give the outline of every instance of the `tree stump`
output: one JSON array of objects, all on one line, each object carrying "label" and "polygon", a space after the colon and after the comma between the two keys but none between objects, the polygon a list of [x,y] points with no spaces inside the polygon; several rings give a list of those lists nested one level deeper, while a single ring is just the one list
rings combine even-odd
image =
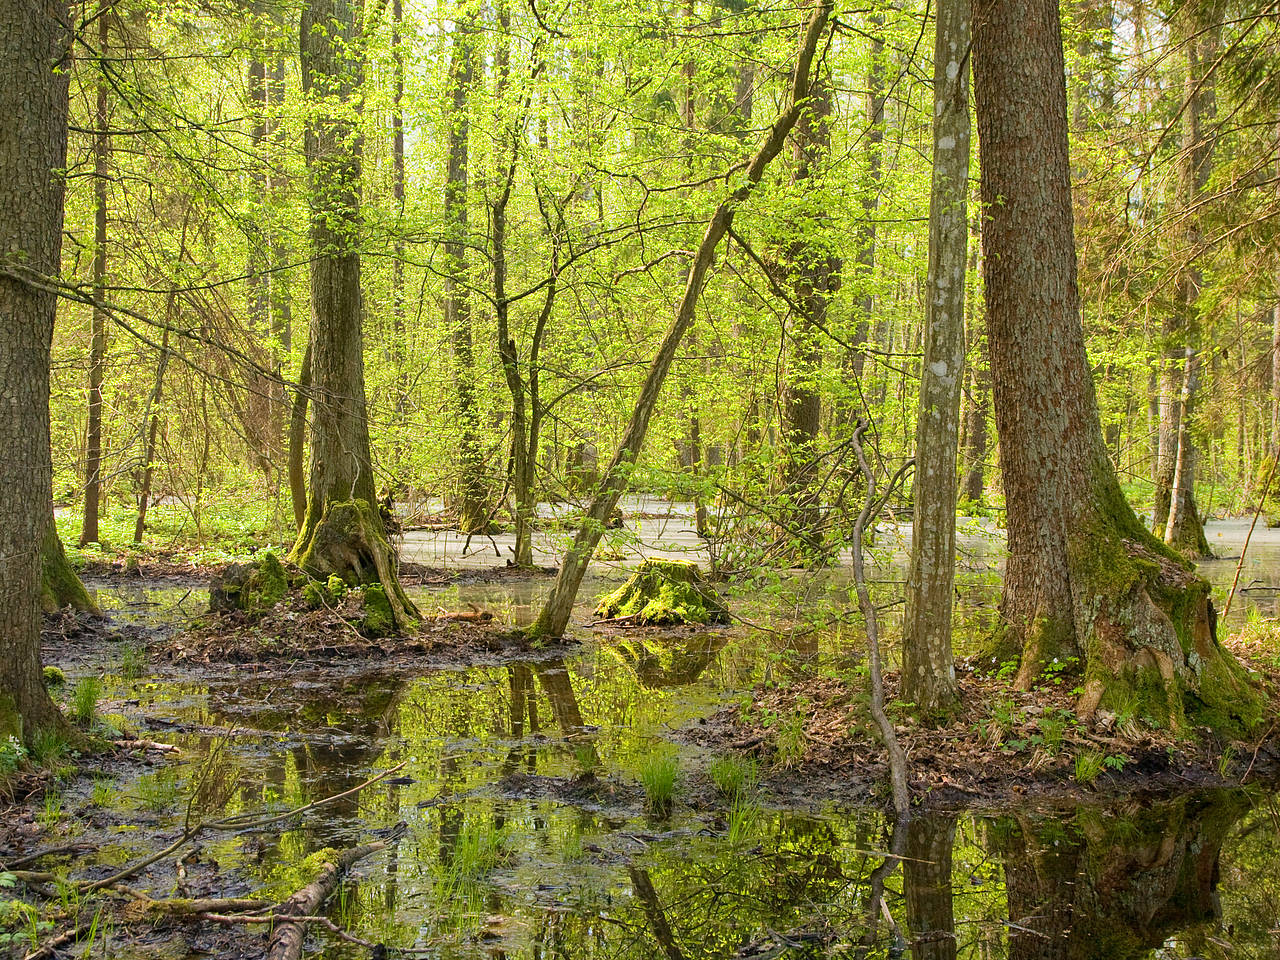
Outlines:
[{"label": "tree stump", "polygon": [[729,623],[728,611],[722,600],[703,578],[697,565],[686,561],[650,560],[644,561],[628,581],[616,591],[602,598],[596,610],[597,616],[610,620],[626,620],[639,625],[659,625]]}]

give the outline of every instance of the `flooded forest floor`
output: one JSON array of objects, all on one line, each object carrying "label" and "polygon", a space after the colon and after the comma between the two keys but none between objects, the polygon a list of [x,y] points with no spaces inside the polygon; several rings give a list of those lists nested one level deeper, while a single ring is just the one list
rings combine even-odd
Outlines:
[{"label": "flooded forest floor", "polygon": [[[285,923],[276,906],[317,879],[321,866],[353,850],[364,852],[298,932],[311,957],[631,957],[1002,956],[1266,957],[1280,949],[1280,822],[1272,789],[1280,779],[1274,724],[1256,741],[1230,744],[1157,729],[1123,712],[1077,723],[1066,673],[1025,694],[1011,690],[1007,676],[962,658],[963,717],[938,731],[897,718],[919,809],[909,825],[896,827],[884,810],[885,762],[867,719],[865,645],[841,569],[727,589],[731,626],[632,629],[592,624],[594,600],[621,582],[626,569],[603,569],[586,582],[570,643],[530,644],[513,629],[530,621],[550,583],[546,572],[408,567],[412,595],[428,622],[412,640],[365,639],[334,615],[280,606],[263,620],[207,618],[209,571],[160,566],[86,571],[107,616],[50,618],[44,660],[66,675],[57,695],[111,747],[94,757],[63,756],[47,775],[23,781],[0,821],[0,918],[0,946],[16,956],[257,957],[276,949]],[[1265,684],[1280,671],[1280,633],[1273,628],[1280,542],[1262,545],[1242,581],[1248,589],[1224,634]],[[972,538],[960,582],[957,635],[974,639],[991,625],[999,592],[998,552]],[[890,550],[875,574],[891,637],[902,571]],[[1218,590],[1234,565],[1217,560],[1201,568]]]}]

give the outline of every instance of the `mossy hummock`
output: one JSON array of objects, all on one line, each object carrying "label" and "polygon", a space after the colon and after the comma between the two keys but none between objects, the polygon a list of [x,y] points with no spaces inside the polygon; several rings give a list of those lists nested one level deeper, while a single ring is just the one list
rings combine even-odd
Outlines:
[{"label": "mossy hummock", "polygon": [[729,623],[728,610],[717,594],[704,580],[696,564],[683,561],[645,560],[627,582],[617,590],[601,599],[595,612],[598,616],[611,620],[628,620],[641,625],[659,625]]}]

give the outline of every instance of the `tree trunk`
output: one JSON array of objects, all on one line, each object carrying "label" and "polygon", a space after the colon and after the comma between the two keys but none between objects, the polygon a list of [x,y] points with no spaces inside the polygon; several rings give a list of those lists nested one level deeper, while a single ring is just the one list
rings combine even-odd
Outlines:
[{"label": "tree trunk", "polygon": [[[884,43],[884,15],[873,11],[867,20],[870,37],[869,64],[864,110],[867,167],[866,181],[863,187],[862,218],[857,228],[858,265],[857,274],[862,290],[851,343],[854,349],[847,359],[849,376],[857,383],[862,377],[865,366],[865,354],[862,348],[866,344],[875,309],[874,284],[878,216],[882,174],[882,151],[884,134],[885,82]],[[852,409],[860,409],[861,401],[851,404]]]},{"label": "tree trunk", "polygon": [[303,89],[320,101],[304,137],[310,180],[311,294],[312,320],[309,346],[314,398],[312,405],[309,486],[306,512],[290,558],[312,576],[338,575],[352,583],[380,582],[386,591],[396,628],[407,630],[417,614],[395,576],[395,561],[379,516],[372,470],[364,381],[359,224],[360,143],[350,116],[350,99],[362,80],[361,65],[349,52],[355,38],[353,11],[347,0],[312,0],[300,18]]},{"label": "tree trunk", "polygon": [[[967,365],[969,382],[965,412],[964,441],[966,467],[961,485],[961,496],[970,504],[982,504],[985,494],[985,468],[987,463],[989,438],[988,417],[990,402],[989,364],[987,347],[978,308],[978,282],[970,283],[969,305],[966,311]],[[981,242],[976,216],[971,223],[969,274],[976,278]]]},{"label": "tree trunk", "polygon": [[[391,353],[396,385],[395,422],[398,430],[405,429],[409,406],[409,384],[405,361],[405,278],[404,274],[405,244],[403,232],[405,211],[405,147],[403,110],[405,67],[402,0],[392,0],[392,50],[394,61],[392,116],[392,191],[397,221],[393,248],[392,275],[393,327]],[[397,458],[396,470],[403,469],[403,451],[407,438],[397,437],[395,448],[402,453]]]},{"label": "tree trunk", "polygon": [[102,493],[102,412],[103,404],[102,391],[106,351],[106,312],[100,305],[105,298],[108,181],[110,157],[109,110],[109,85],[106,77],[111,0],[101,0],[97,13],[98,26],[99,68],[96,97],[94,152],[94,249],[92,286],[95,305],[92,310],[89,373],[85,500],[80,545],[100,542],[99,521]]},{"label": "tree trunk", "polygon": [[449,101],[446,114],[448,158],[444,202],[446,272],[444,277],[445,321],[453,346],[455,393],[461,432],[459,452],[460,488],[458,529],[463,534],[482,532],[489,527],[488,492],[484,477],[484,457],[481,442],[471,322],[470,277],[468,262],[468,183],[469,99],[475,71],[476,12],[467,12],[456,22],[449,74]]},{"label": "tree trunk", "polygon": [[291,407],[288,437],[288,478],[296,528],[301,531],[306,521],[307,495],[305,464],[307,412],[312,383],[312,348],[309,340],[303,356],[296,390]]},{"label": "tree trunk", "polygon": [[[822,242],[821,234],[829,227],[829,216],[821,213],[799,221],[800,235],[789,244],[786,254],[795,310],[788,338],[790,346],[782,403],[782,435],[785,457],[783,495],[789,514],[789,532],[797,559],[806,562],[818,561],[823,553],[817,460],[821,410],[818,381],[822,357],[820,335],[826,327],[829,297],[838,284],[840,261],[829,253],[830,245]],[[833,93],[829,71],[819,67],[811,84],[809,101],[798,119],[793,137],[794,170],[792,180],[803,192],[814,193],[811,182],[830,158]],[[823,205],[815,199],[812,205],[821,211]]]},{"label": "tree trunk", "polygon": [[777,156],[799,115],[804,99],[808,96],[810,68],[819,39],[823,35],[831,10],[831,0],[820,0],[806,25],[785,107],[745,169],[745,180],[718,205],[705,231],[694,258],[676,315],[649,369],[617,453],[605,471],[575,540],[564,556],[555,581],[537,621],[530,630],[533,635],[560,637],[568,624],[577,593],[607,521],[624,489],[642,450],[650,420],[677,348],[693,319],[697,301],[718,244],[730,227],[736,208],[750,197],[770,162]]},{"label": "tree trunk", "polygon": [[[69,728],[44,687],[40,658],[42,546],[51,526],[52,474],[49,413],[50,353],[56,309],[54,293],[25,284],[16,271],[0,275],[0,398],[5,412],[0,421],[0,548],[0,595],[3,599],[0,640],[0,737],[16,736],[30,746],[41,732],[52,730],[69,737]],[[60,273],[71,44],[67,5],[51,0],[45,3],[9,3],[0,7],[0,205],[0,260],[47,277]]]},{"label": "tree trunk", "polygon": [[960,398],[964,381],[966,273],[968,246],[967,192],[970,151],[969,84],[970,0],[938,0],[934,57],[933,164],[931,196],[927,308],[916,438],[913,532],[904,624],[902,693],[926,718],[950,714],[959,702],[951,644],[955,556],[956,477]]},{"label": "tree trunk", "polygon": [[1176,310],[1166,318],[1160,460],[1155,499],[1155,528],[1169,545],[1189,556],[1202,557],[1210,554],[1194,494],[1196,451],[1191,431],[1198,384],[1195,376],[1201,333],[1197,299],[1204,280],[1198,262],[1201,241],[1200,216],[1195,210],[1212,170],[1214,137],[1203,130],[1215,111],[1215,84],[1209,73],[1216,58],[1218,27],[1203,33],[1185,11],[1177,19],[1189,36],[1183,38],[1187,61],[1184,82],[1185,109],[1183,117],[1182,148],[1179,160],[1178,205],[1183,219],[1182,243],[1188,260],[1179,279]]},{"label": "tree trunk", "polygon": [[1021,659],[1016,685],[1027,690],[1051,659],[1077,663],[1086,677],[1077,711],[1087,718],[1100,705],[1128,704],[1138,716],[1181,727],[1188,718],[1220,728],[1253,725],[1261,715],[1260,698],[1237,661],[1216,640],[1207,586],[1183,559],[1146,531],[1125,501],[1104,445],[1079,313],[1068,159],[1065,83],[1058,5],[1052,0],[980,0],[975,6],[974,84],[981,158],[987,318],[995,410],[1008,515],[1008,558],[1003,589],[1000,659]]},{"label": "tree trunk", "polygon": [[146,530],[146,516],[149,506],[155,469],[155,460],[160,420],[160,405],[162,400],[164,379],[169,357],[169,343],[170,331],[167,324],[163,332],[162,343],[157,363],[154,384],[148,403],[149,413],[144,422],[145,433],[142,470],[136,519],[133,538],[134,544],[141,544]]}]

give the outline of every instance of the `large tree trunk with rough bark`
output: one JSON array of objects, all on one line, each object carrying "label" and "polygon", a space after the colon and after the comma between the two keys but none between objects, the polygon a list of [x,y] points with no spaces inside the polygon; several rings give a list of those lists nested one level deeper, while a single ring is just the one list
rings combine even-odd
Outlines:
[{"label": "large tree trunk with rough bark", "polygon": [[913,530],[904,619],[902,693],[925,718],[950,714],[959,701],[951,643],[955,555],[956,476],[960,399],[964,382],[966,274],[968,247],[967,193],[970,152],[969,84],[970,0],[938,0],[934,62],[933,160],[925,338],[916,433]]},{"label": "large tree trunk with rough bark", "polygon": [[810,69],[819,39],[824,34],[832,7],[831,0],[821,0],[806,24],[785,107],[746,166],[743,182],[719,204],[706,228],[689,271],[685,289],[673,320],[649,369],[619,448],[600,480],[596,492],[572,544],[564,556],[555,581],[531,633],[538,636],[562,636],[568,624],[579,587],[608,520],[622,494],[644,446],[648,426],[675,353],[694,318],[696,304],[716,250],[731,225],[735,210],[750,197],[771,161],[778,155],[797,120],[809,90]]},{"label": "large tree trunk with rough bark", "polygon": [[391,551],[378,510],[372,469],[364,382],[361,274],[358,248],[360,155],[348,104],[363,75],[352,49],[355,31],[353,11],[347,0],[313,0],[302,13],[300,29],[304,89],[319,101],[304,142],[310,178],[311,225],[311,354],[312,402],[309,484],[306,511],[290,558],[309,574],[323,578],[336,574],[351,583],[382,583],[398,629],[406,630],[417,614],[399,584]]},{"label": "large tree trunk with rough bark", "polygon": [[9,3],[0,7],[0,260],[15,270],[0,277],[0,424],[0,536],[0,664],[0,739],[14,735],[30,745],[43,730],[69,734],[69,728],[44,687],[40,658],[42,559],[45,538],[52,530],[51,497],[52,474],[49,417],[50,353],[57,301],[53,292],[25,284],[16,270],[29,270],[40,276],[58,276],[60,269],[71,47],[67,4],[51,0],[40,3]]},{"label": "large tree trunk with rough bark", "polygon": [[1016,685],[1028,689],[1052,659],[1077,664],[1085,677],[1078,712],[1087,717],[1100,706],[1126,704],[1137,715],[1179,727],[1190,718],[1222,729],[1250,725],[1260,719],[1261,701],[1238,662],[1217,641],[1208,587],[1181,557],[1150,534],[1125,501],[1104,444],[1079,313],[1067,143],[1066,95],[1058,5],[1052,0],[981,0],[975,5],[974,85],[980,143],[982,199],[984,203],[985,289],[994,404],[1008,517],[1008,558],[1001,607],[1003,627],[996,657],[1021,660]]}]

